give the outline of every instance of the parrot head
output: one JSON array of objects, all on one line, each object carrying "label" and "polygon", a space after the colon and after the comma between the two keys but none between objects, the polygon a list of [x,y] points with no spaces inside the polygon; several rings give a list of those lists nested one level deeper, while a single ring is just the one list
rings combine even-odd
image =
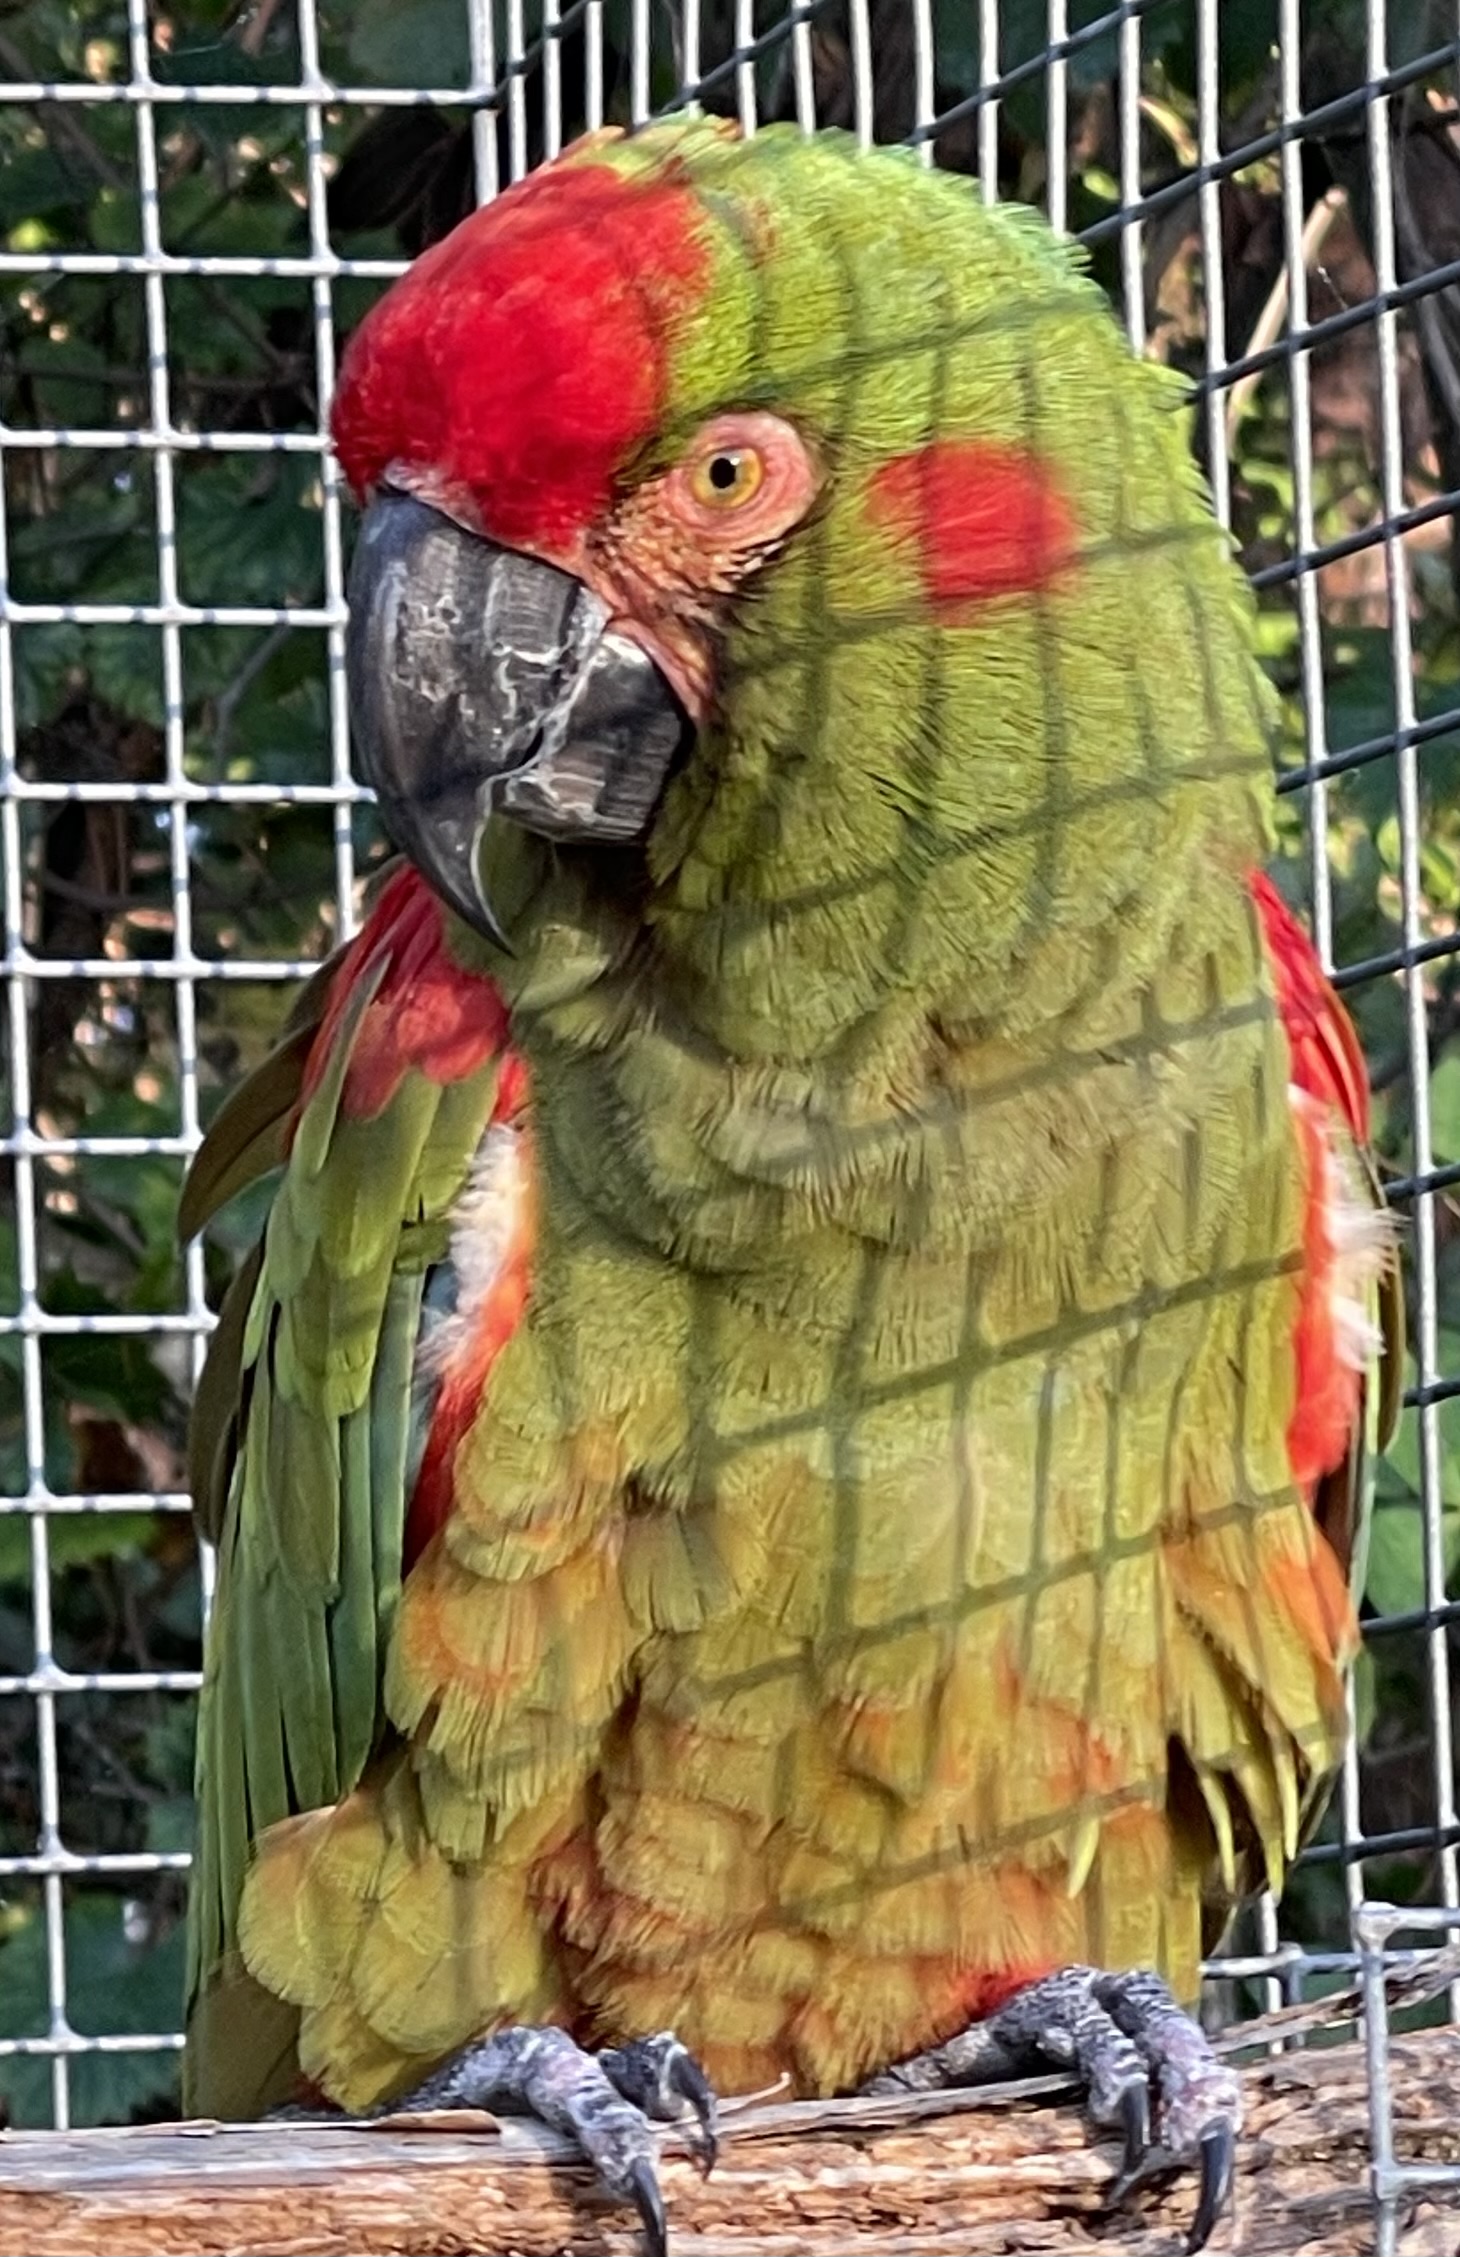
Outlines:
[{"label": "parrot head", "polygon": [[1131,357],[1097,288],[1042,223],[900,153],[775,127],[748,140],[714,120],[595,134],[461,224],[393,286],[351,339],[335,404],[335,443],[365,513],[350,580],[349,690],[361,757],[398,841],[458,912],[492,940],[520,949],[540,889],[595,856],[604,891],[636,893],[635,925],[721,994],[720,1033],[815,1054],[909,980],[946,1002],[984,981],[1013,998],[1034,936],[1079,934],[1160,898],[1178,916],[1197,836],[1249,866],[1264,844],[1268,714],[1243,588],[1193,469],[1174,379]]}]

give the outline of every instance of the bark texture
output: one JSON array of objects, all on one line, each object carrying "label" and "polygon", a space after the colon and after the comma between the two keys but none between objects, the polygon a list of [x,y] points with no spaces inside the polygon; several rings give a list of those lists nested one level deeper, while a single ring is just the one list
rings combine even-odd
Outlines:
[{"label": "bark texture", "polygon": [[[476,2252],[476,2257],[635,2257],[640,2245],[633,2218],[605,2201],[559,2141],[529,2125],[461,2115],[353,2126],[288,2123],[230,2129],[201,2125],[0,2137],[0,2257],[182,2257],[305,2257]],[[1089,2135],[1077,2105],[1049,2078],[989,2093],[913,2100],[751,2105],[728,2114],[719,2167],[703,2181],[673,2134],[666,2136],[662,2178],[677,2257],[1007,2257],[1016,2252],[1119,2252],[1121,2257],[1171,2257],[1183,2247],[1195,2193],[1187,2175],[1145,2189],[1118,2213],[1104,2203],[1116,2148]],[[1362,2257],[1374,2247],[1364,2055],[1353,2042],[1266,2056],[1245,2072],[1247,2120],[1239,2157],[1235,2214],[1219,2228],[1211,2249],[1251,2257]],[[1446,2028],[1392,2040],[1398,2159],[1414,2165],[1460,2165],[1460,2033]],[[1400,2208],[1399,2257],[1455,2257],[1460,2247],[1460,2174],[1456,2184],[1419,2193]]]}]

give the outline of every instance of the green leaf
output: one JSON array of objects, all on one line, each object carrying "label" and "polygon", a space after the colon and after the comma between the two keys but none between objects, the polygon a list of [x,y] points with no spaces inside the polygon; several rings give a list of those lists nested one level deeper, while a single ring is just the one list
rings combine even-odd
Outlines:
[{"label": "green leaf", "polygon": [[351,63],[358,76],[374,83],[447,87],[466,86],[471,69],[466,11],[457,0],[358,0],[350,14],[347,44]]},{"label": "green leaf", "polygon": [[1417,1500],[1376,1500],[1370,1536],[1366,1598],[1380,1615],[1407,1613],[1423,1605],[1425,1593],[1424,1574],[1423,1519]]},{"label": "green leaf", "polygon": [[[51,1573],[108,1558],[122,1558],[143,1551],[155,1533],[157,1516],[149,1513],[93,1512],[52,1513],[47,1516],[47,1547]],[[0,1514],[0,1585],[28,1583],[32,1560],[31,1513],[8,1511]]]},{"label": "green leaf", "polygon": [[95,249],[120,254],[136,254],[141,248],[140,198],[132,188],[102,188],[91,207],[90,232]]},{"label": "green leaf", "polygon": [[1431,1126],[1436,1159],[1442,1161],[1460,1159],[1460,1052],[1452,1051],[1442,1057],[1432,1073],[1430,1081]]},{"label": "green leaf", "polygon": [[[1421,1479],[1419,1413],[1412,1409],[1404,1415],[1394,1440],[1377,1463],[1365,1597],[1379,1614],[1404,1614],[1425,1606],[1425,1537]],[[1442,1567],[1447,1588],[1460,1566],[1460,1398],[1448,1398],[1435,1406],[1433,1414],[1438,1428]],[[1447,1371],[1459,1369],[1460,1335],[1441,1332],[1441,1367]]]},{"label": "green leaf", "polygon": [[48,144],[17,148],[14,136],[7,132],[0,146],[5,153],[0,166],[0,229],[7,233],[20,221],[42,218],[53,221],[72,213],[87,202],[95,189],[95,180],[68,163]]}]

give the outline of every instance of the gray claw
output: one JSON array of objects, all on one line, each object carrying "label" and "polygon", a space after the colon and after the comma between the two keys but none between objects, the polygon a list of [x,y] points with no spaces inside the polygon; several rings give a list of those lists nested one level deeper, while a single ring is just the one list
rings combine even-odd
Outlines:
[{"label": "gray claw", "polygon": [[669,2072],[671,2085],[692,2107],[699,2129],[698,2147],[700,2165],[706,2177],[714,2167],[718,2153],[718,2137],[715,2093],[697,2060],[685,2048],[674,2056]]},{"label": "gray claw", "polygon": [[1084,2085],[1090,2118],[1100,2127],[1119,2125],[1124,2135],[1123,2154],[1106,2199],[1117,2204],[1139,2185],[1182,2168],[1195,2154],[1200,2171],[1196,2213],[1186,2248],[1189,2257],[1203,2249],[1231,2196],[1241,2104],[1241,2086],[1234,2072],[1217,2058],[1198,2024],[1182,2009],[1166,1982],[1148,1968],[1115,1973],[1073,1964],[1032,1981],[1014,1994],[989,2020],[873,2079],[869,2091],[925,2091],[987,2081],[1051,2063],[1074,2072]]},{"label": "gray claw", "polygon": [[[524,2111],[569,2137],[596,2173],[602,2187],[618,2201],[633,2202],[642,2224],[647,2257],[668,2257],[665,2209],[657,2177],[649,2116],[678,2115],[682,2097],[690,2100],[703,2121],[704,2105],[693,2085],[685,2086],[675,2055],[685,2051],[670,2034],[598,2055],[585,2053],[566,2030],[554,2025],[511,2025],[467,2046],[396,2105],[421,2109],[467,2105]],[[666,2111],[663,2098],[673,2083],[673,2106]],[[691,2061],[694,2078],[703,2083],[702,2074]],[[713,2100],[707,2137],[713,2136]]]},{"label": "gray claw", "polygon": [[631,2164],[626,2174],[627,2192],[637,2210],[643,2227],[646,2257],[667,2257],[668,2247],[666,2218],[662,2196],[653,2162],[645,2157],[639,2157]]},{"label": "gray claw", "polygon": [[1200,2137],[1200,2180],[1198,2205],[1186,2244],[1187,2257],[1192,2257],[1205,2246],[1215,2225],[1230,2200],[1234,2178],[1236,2141],[1234,2127],[1229,2121],[1221,2120],[1208,2128]]},{"label": "gray claw", "polygon": [[1135,2181],[1147,2156],[1150,2143],[1150,2107],[1148,2090],[1144,2084],[1126,2086],[1119,2096],[1119,2116],[1126,2135],[1121,2165],[1111,2190],[1111,2200],[1119,2200]]}]

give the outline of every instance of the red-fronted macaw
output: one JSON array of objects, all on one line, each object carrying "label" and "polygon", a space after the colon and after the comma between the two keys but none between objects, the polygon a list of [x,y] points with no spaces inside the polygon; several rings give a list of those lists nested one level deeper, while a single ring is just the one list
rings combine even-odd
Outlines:
[{"label": "red-fronted macaw", "polygon": [[404,853],[356,937],[311,983],[280,1053],[224,1109],[191,1176],[188,1229],[263,1170],[282,1170],[262,1245],[227,1302],[197,1413],[196,1496],[220,1557],[201,1730],[187,2090],[210,2113],[253,2114],[305,2084],[356,2111],[407,2091],[527,2106],[570,2129],[663,2242],[648,2119],[745,2089],[788,2075],[805,2094],[1072,2060],[1137,2166],[1151,2135],[1200,2157],[1199,2243],[1229,2184],[1238,2088],[1186,2015],[1203,1950],[1244,1890],[1280,1882],[1344,1749],[1362,1431],[1374,1422],[1389,1241],[1365,1162],[1366,1075],[1346,1016],[1269,878],[1271,701],[1253,651],[1251,603],[1192,468],[1174,379],[1130,357],[1097,289],[1042,224],[890,151],[684,121],[587,141],[462,224],[388,293],[350,344],[334,419],[340,460],[363,503],[347,666],[361,759]]}]

